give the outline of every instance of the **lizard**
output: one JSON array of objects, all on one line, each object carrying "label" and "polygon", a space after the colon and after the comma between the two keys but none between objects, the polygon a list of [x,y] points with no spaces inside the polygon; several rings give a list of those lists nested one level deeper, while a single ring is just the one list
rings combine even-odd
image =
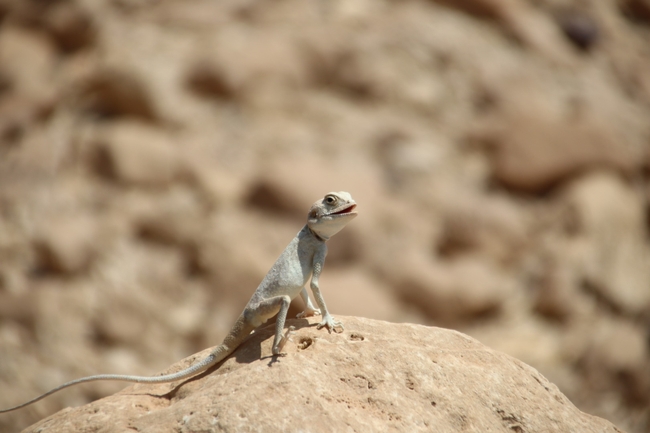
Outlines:
[{"label": "lizard", "polygon": [[[279,356],[295,328],[291,325],[283,335],[285,322],[290,302],[300,294],[305,304],[305,310],[296,316],[300,318],[321,315],[323,320],[317,325],[317,329],[327,328],[328,332],[342,332],[344,328],[342,323],[336,320],[330,315],[319,287],[319,279],[327,252],[326,241],[357,216],[356,210],[357,205],[348,192],[330,192],[310,207],[307,222],[284,250],[263,279],[242,312],[221,344],[217,346],[202,360],[178,372],[156,376],[146,376],[111,374],[103,374],[88,376],[67,382],[28,401],[13,407],[1,409],[0,414],[23,408],[61,390],[82,383],[103,380],[121,381],[141,383],[167,383],[188,378],[205,371],[222,361],[235,351],[251,333],[255,329],[277,314],[274,339],[272,347],[272,356]],[[319,308],[313,305],[305,288],[306,282],[310,280],[310,286]]]}]

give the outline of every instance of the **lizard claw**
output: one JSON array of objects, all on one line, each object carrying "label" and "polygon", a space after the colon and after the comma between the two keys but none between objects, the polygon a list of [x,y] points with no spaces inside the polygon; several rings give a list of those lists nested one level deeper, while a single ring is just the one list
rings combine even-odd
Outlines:
[{"label": "lizard claw", "polygon": [[316,309],[306,308],[303,312],[299,313],[296,317],[299,318],[305,318],[310,317],[321,314],[320,309]]},{"label": "lizard claw", "polygon": [[[335,321],[331,316],[327,316],[317,325],[317,329],[320,329],[324,327],[327,327],[328,332],[331,333],[333,329],[337,333],[343,332],[344,328],[343,324],[339,321]],[[341,329],[338,332],[337,329]]]},{"label": "lizard claw", "polygon": [[294,326],[290,326],[286,331],[284,335],[278,344],[272,351],[274,356],[283,355],[281,352],[286,343],[291,340],[291,336],[295,328]]}]

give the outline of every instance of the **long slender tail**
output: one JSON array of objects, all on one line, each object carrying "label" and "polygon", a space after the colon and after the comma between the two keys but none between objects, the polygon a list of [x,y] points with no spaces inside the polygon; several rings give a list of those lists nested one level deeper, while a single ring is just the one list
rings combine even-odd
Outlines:
[{"label": "long slender tail", "polygon": [[110,374],[102,374],[85,377],[67,382],[31,400],[10,408],[0,410],[0,413],[5,413],[26,407],[59,391],[75,385],[87,382],[103,380],[121,381],[141,383],[160,383],[171,382],[190,377],[209,368],[221,360],[216,355],[212,353],[198,363],[193,365],[188,368],[178,372],[160,376],[143,376]]},{"label": "long slender tail", "polygon": [[159,376],[144,376],[112,374],[104,374],[89,376],[67,382],[33,399],[16,406],[0,410],[0,414],[13,411],[28,406],[57,392],[66,388],[79,384],[93,381],[106,380],[153,384],[171,382],[187,378],[206,370],[223,360],[235,350],[254,328],[246,322],[242,314],[237,321],[223,343],[215,348],[208,356],[197,363],[183,370],[177,372]]}]

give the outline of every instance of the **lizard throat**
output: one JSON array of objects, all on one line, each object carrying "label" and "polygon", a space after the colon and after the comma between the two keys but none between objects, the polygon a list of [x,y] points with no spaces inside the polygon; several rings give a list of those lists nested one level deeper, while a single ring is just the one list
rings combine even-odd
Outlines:
[{"label": "lizard throat", "polygon": [[325,237],[321,235],[314,230],[310,227],[308,227],[309,231],[311,232],[314,237],[323,242],[326,242],[329,238],[330,237]]}]

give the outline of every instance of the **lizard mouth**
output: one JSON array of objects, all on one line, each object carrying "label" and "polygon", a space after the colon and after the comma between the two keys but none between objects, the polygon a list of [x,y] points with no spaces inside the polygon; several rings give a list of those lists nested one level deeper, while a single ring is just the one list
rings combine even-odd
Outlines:
[{"label": "lizard mouth", "polygon": [[356,204],[353,204],[349,206],[348,207],[336,212],[335,212],[330,215],[342,215],[352,213],[352,211],[356,208]]}]

